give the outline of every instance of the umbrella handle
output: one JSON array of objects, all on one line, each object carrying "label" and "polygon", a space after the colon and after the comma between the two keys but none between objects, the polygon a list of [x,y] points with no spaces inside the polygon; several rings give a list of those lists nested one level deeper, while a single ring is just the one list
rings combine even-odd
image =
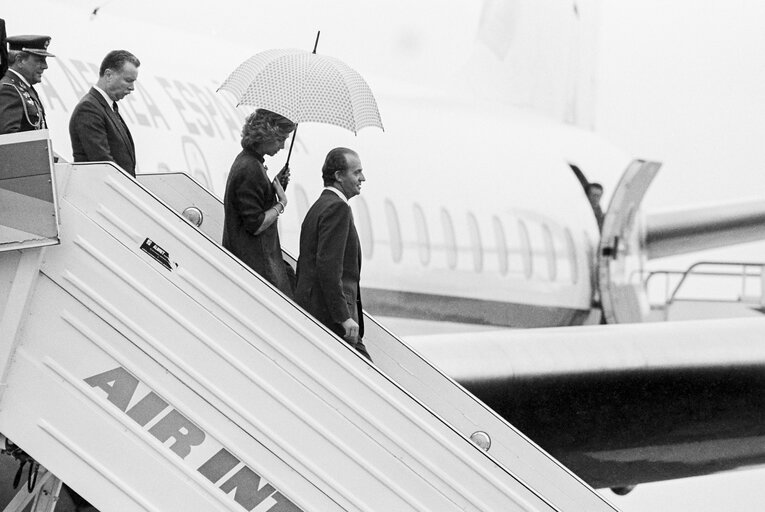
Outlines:
[{"label": "umbrella handle", "polygon": [[290,146],[287,159],[285,165],[286,166],[288,166],[294,144],[296,137],[296,136],[298,125],[296,124],[294,129]]}]

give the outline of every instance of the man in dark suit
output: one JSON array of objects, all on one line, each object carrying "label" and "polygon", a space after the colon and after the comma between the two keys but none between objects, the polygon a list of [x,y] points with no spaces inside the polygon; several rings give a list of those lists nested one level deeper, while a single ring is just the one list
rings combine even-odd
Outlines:
[{"label": "man in dark suit", "polygon": [[587,189],[587,195],[597,221],[600,232],[603,227],[604,213],[600,204],[603,193],[603,186],[599,183],[593,182],[588,184]]},{"label": "man in dark suit", "polygon": [[40,82],[44,70],[48,68],[46,58],[55,56],[46,51],[51,38],[47,36],[30,35],[7,37],[9,47],[8,62],[9,67],[0,80],[0,134],[21,132],[47,128],[44,109],[37,93],[33,86]]},{"label": "man in dark suit", "polygon": [[6,39],[6,34],[5,21],[0,17],[0,77],[4,76],[8,68],[8,53]]},{"label": "man in dark suit", "polygon": [[308,211],[301,227],[300,240],[300,254],[297,267],[296,301],[305,309],[365,357],[372,361],[363,342],[364,329],[360,288],[361,249],[348,200],[359,194],[365,178],[358,154],[348,148],[334,148],[326,157],[322,172],[325,187],[320,196]]},{"label": "man in dark suit", "polygon": [[132,53],[122,50],[116,50],[107,54],[100,67],[98,81],[80,101],[72,113],[69,128],[74,161],[79,162],[108,161],[114,162],[130,175],[135,177],[136,159],[134,143],[130,132],[119,111],[118,102],[134,90],[140,62]]}]

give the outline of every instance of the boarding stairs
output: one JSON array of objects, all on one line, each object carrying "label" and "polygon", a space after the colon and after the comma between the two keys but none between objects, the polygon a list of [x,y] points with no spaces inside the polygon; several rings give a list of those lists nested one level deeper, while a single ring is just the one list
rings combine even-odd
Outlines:
[{"label": "boarding stairs", "polygon": [[[222,220],[221,202],[183,174],[130,178],[111,163],[52,164],[50,144],[42,135],[0,136],[0,236],[29,233],[15,242],[0,239],[0,431],[42,465],[33,491],[23,486],[6,510],[52,511],[61,480],[102,511],[482,511],[613,511],[612,505],[511,426],[367,315],[365,340],[375,363],[371,364],[218,244]],[[41,193],[47,178],[51,194]],[[38,214],[40,230],[29,220]]]}]

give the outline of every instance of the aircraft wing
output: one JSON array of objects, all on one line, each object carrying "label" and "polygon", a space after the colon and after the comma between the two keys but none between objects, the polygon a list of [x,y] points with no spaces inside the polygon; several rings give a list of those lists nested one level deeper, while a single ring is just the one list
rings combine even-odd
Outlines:
[{"label": "aircraft wing", "polygon": [[765,455],[765,319],[749,318],[648,324],[634,324],[432,335],[406,338],[412,346],[595,488],[632,486],[639,483],[694,476],[762,464]]}]

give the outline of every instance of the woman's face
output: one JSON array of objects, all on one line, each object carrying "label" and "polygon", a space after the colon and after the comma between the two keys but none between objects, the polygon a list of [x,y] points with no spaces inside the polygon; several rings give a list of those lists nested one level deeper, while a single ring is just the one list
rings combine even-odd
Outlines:
[{"label": "woman's face", "polygon": [[289,134],[283,136],[279,135],[273,140],[261,144],[261,154],[271,156],[273,156],[277,153],[284,148],[285,142],[289,135]]}]

